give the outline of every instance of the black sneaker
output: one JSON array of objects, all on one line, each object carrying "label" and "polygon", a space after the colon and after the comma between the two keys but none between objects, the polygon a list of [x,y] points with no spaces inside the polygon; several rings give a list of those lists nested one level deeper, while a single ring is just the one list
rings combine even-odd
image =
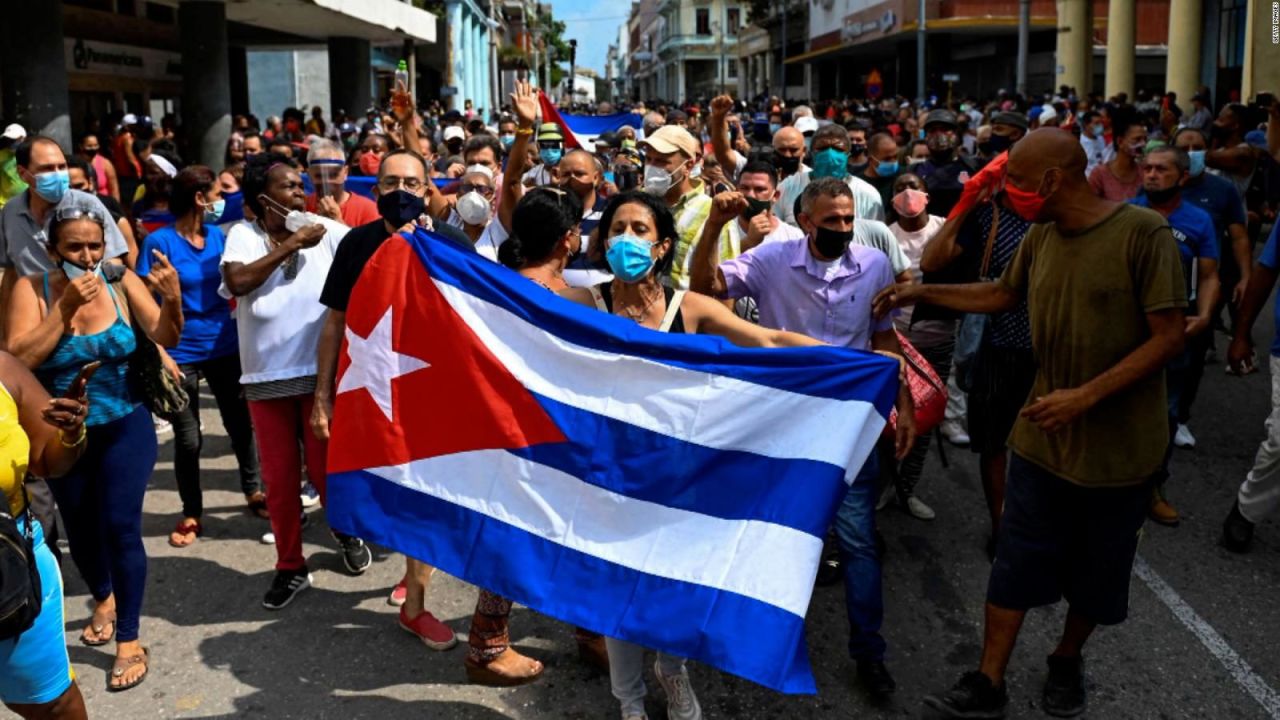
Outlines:
[{"label": "black sneaker", "polygon": [[1087,698],[1083,674],[1083,660],[1079,657],[1073,658],[1050,655],[1047,659],[1049,670],[1042,693],[1042,710],[1053,717],[1074,717],[1084,712]]},{"label": "black sneaker", "polygon": [[1223,525],[1222,543],[1229,551],[1237,553],[1247,553],[1250,549],[1255,525],[1241,514],[1238,503],[1235,501]]},{"label": "black sneaker", "polygon": [[977,671],[972,671],[963,675],[955,685],[944,693],[927,695],[923,700],[926,706],[938,711],[939,717],[951,719],[1003,719],[1008,699],[1005,686],[994,687],[986,675]]},{"label": "black sneaker", "polygon": [[285,608],[296,596],[300,592],[311,586],[311,576],[305,568],[299,571],[277,571],[270,588],[263,598],[263,606],[270,610],[279,610]]},{"label": "black sneaker", "polygon": [[882,661],[871,661],[863,660],[857,662],[857,677],[874,702],[883,702],[893,695],[896,690],[896,683]]},{"label": "black sneaker", "polygon": [[333,536],[339,545],[344,566],[351,575],[361,575],[369,568],[372,562],[371,552],[363,541],[358,538],[333,531]]}]

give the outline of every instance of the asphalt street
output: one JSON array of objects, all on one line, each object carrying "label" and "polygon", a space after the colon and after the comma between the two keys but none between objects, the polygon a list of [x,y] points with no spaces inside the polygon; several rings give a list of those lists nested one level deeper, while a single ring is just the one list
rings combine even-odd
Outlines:
[{"label": "asphalt street", "polygon": [[[151,564],[141,632],[153,660],[150,676],[141,687],[116,695],[104,691],[112,649],[82,647],[77,638],[89,616],[87,591],[71,563],[66,564],[67,643],[92,716],[99,718],[522,718],[610,719],[618,717],[607,679],[578,662],[571,627],[519,607],[511,618],[516,647],[546,662],[547,672],[532,686],[502,690],[467,685],[463,669],[464,647],[436,654],[399,628],[385,595],[404,570],[400,556],[380,551],[371,570],[357,579],[343,574],[320,509],[313,510],[305,546],[316,584],[282,612],[269,612],[259,603],[271,580],[275,549],[258,542],[268,523],[245,514],[227,439],[208,395],[204,396],[206,536],[189,549],[174,549],[165,540],[180,510],[172,469],[172,436],[162,439],[161,459],[145,502],[144,533]],[[1131,592],[1130,621],[1098,632],[1086,650],[1090,718],[1280,718],[1280,522],[1261,523],[1251,555],[1233,556],[1217,544],[1223,518],[1262,438],[1271,395],[1265,361],[1261,372],[1243,379],[1224,376],[1222,364],[1210,364],[1191,426],[1199,445],[1176,453],[1168,496],[1185,517],[1178,529],[1147,524]],[[884,587],[889,664],[899,683],[896,699],[874,708],[853,682],[841,586],[818,588],[808,616],[808,642],[819,689],[817,696],[783,696],[705,666],[691,663],[692,679],[707,718],[889,718],[922,716],[921,698],[975,666],[981,646],[981,612],[989,566],[983,550],[987,526],[974,455],[948,445],[946,470],[932,451],[918,494],[939,512],[936,521],[922,522],[891,506],[880,515],[887,546]],[[1064,609],[1056,606],[1030,614],[1009,674],[1009,718],[1036,718],[1046,655],[1054,646]],[[460,633],[466,633],[477,590],[464,582],[438,575],[428,594],[429,609]],[[650,716],[665,718],[664,700],[650,674]],[[1265,352],[1273,332],[1267,315],[1255,335]]]}]

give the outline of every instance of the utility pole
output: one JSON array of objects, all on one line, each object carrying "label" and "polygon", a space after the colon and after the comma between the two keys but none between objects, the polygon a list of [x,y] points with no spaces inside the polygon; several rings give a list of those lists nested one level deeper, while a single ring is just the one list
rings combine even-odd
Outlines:
[{"label": "utility pole", "polygon": [[917,52],[917,98],[922,105],[926,98],[926,74],[925,70],[927,29],[926,24],[926,0],[919,0],[918,9]]},{"label": "utility pole", "polygon": [[780,84],[779,97],[785,105],[787,84],[786,73],[786,60],[788,48],[788,30],[787,23],[789,12],[789,0],[783,0],[782,5],[781,43],[780,56],[780,72],[779,72]]},{"label": "utility pole", "polygon": [[1016,93],[1025,97],[1027,92],[1027,70],[1029,39],[1030,11],[1030,0],[1020,0],[1019,9],[1018,41],[1016,67]]},{"label": "utility pole", "polygon": [[571,109],[576,100],[576,55],[577,39],[569,39],[570,51],[570,72],[568,88],[569,96],[569,104]]},{"label": "utility pole", "polygon": [[722,6],[724,23],[724,29],[719,38],[719,90],[721,94],[726,92],[726,65],[724,49],[724,36],[729,33],[728,14],[728,8],[727,3],[722,2]]}]

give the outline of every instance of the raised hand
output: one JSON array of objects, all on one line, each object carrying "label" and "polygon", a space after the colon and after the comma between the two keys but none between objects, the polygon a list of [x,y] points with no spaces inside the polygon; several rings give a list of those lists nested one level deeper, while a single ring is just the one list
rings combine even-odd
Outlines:
[{"label": "raised hand", "polygon": [[153,261],[150,271],[145,280],[152,292],[159,295],[167,301],[179,301],[181,294],[181,289],[178,274],[165,255],[157,249],[152,249]]},{"label": "raised hand", "polygon": [[733,219],[748,207],[747,199],[738,191],[727,191],[716,195],[713,199],[713,204],[710,216],[711,220],[723,224]]},{"label": "raised hand", "polygon": [[520,127],[533,128],[540,108],[536,92],[528,81],[517,81],[511,97],[512,107],[517,117]]},{"label": "raised hand", "polygon": [[59,303],[65,316],[73,314],[79,308],[93,301],[102,289],[102,281],[97,273],[89,273],[68,282]]},{"label": "raised hand", "polygon": [[734,108],[734,100],[728,95],[721,95],[716,97],[711,101],[710,108],[711,115],[721,117],[726,115]]}]

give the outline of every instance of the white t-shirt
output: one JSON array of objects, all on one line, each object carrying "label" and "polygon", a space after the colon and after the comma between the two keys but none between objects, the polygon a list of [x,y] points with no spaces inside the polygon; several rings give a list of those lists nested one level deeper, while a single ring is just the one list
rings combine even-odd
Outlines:
[{"label": "white t-shirt", "polygon": [[[237,322],[242,369],[241,384],[252,384],[306,377],[316,374],[316,348],[327,310],[320,302],[320,296],[338,245],[349,229],[346,225],[324,218],[319,218],[327,230],[318,245],[298,251],[297,274],[293,279],[285,279],[286,262],[277,267],[262,285],[246,295],[236,298],[233,314]],[[234,225],[227,236],[221,265],[235,262],[249,264],[269,254],[273,246],[265,232],[254,223],[244,221]],[[218,293],[227,298],[233,297],[223,281]]]},{"label": "white t-shirt", "polygon": [[883,222],[872,220],[865,220],[858,216],[854,223],[854,234],[852,242],[856,244],[880,250],[888,257],[893,275],[896,276],[911,268],[911,263],[894,234]]},{"label": "white t-shirt", "polygon": [[[885,215],[881,195],[871,184],[853,175],[849,175],[844,179],[853,192],[855,217],[859,220],[867,219],[883,222]],[[810,182],[811,170],[802,170],[784,180],[779,187],[780,196],[774,207],[774,214],[788,224],[798,225],[795,210],[795,202]]]},{"label": "white t-shirt", "polygon": [[[763,237],[760,244],[799,239],[806,236],[800,228],[779,220],[779,225]],[[734,249],[740,248],[742,242],[746,237],[747,233],[741,227],[740,223],[736,220],[727,224]]]},{"label": "white t-shirt", "polygon": [[[898,330],[907,335],[912,342],[921,347],[929,347],[941,344],[954,336],[955,321],[922,321],[912,326],[913,305],[900,308],[894,320]],[[920,262],[925,245],[945,224],[945,218],[931,215],[923,228],[913,232],[904,230],[897,222],[889,227],[909,261],[913,282],[918,283],[922,281]]]},{"label": "white t-shirt", "polygon": [[1114,157],[1114,148],[1101,137],[1090,138],[1082,133],[1080,142],[1086,154],[1087,160],[1086,177],[1099,165],[1109,161]]}]

